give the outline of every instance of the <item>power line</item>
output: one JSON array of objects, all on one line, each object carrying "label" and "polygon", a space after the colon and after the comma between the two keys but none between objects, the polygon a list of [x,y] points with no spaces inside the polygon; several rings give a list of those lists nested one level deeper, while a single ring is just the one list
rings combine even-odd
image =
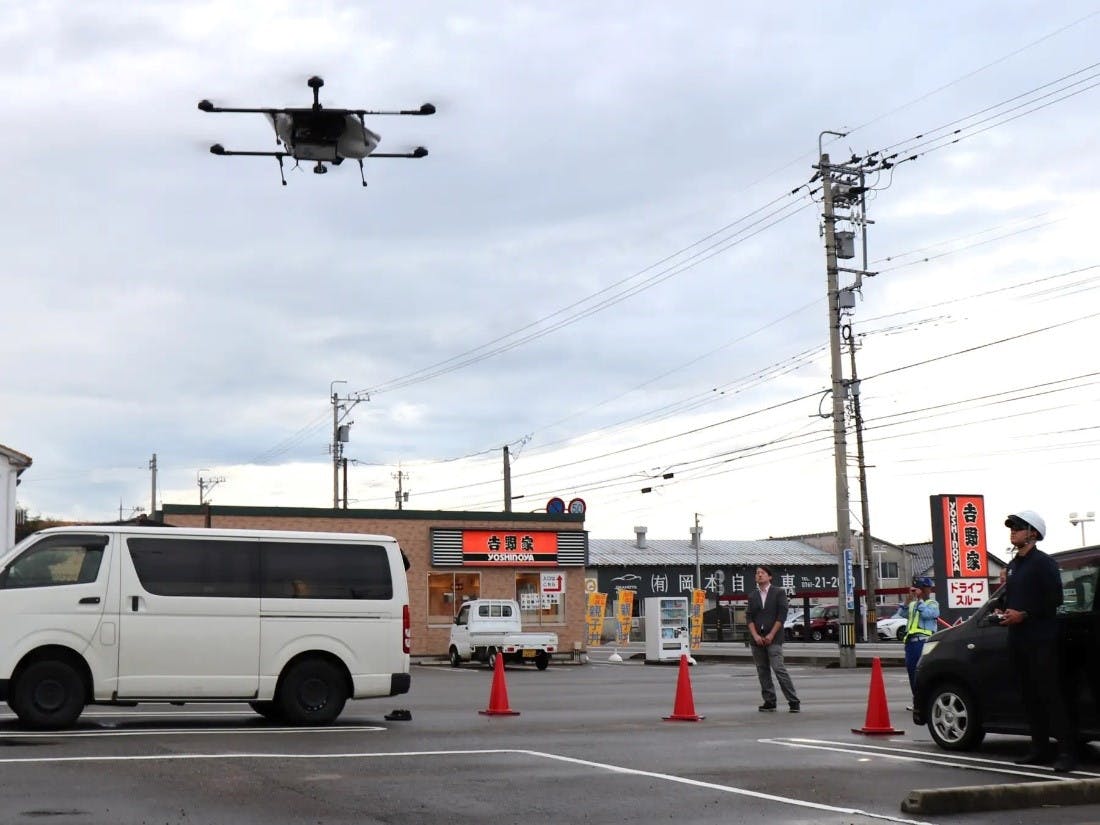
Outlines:
[{"label": "power line", "polygon": [[[368,390],[372,394],[396,390],[417,384],[466,367],[511,350],[582,320],[686,271],[747,240],[808,208],[813,203],[806,203],[798,207],[797,203],[786,204],[751,223],[731,237],[715,243],[679,262],[661,270],[609,297],[564,318],[547,327],[529,332],[525,331],[544,323],[651,270],[659,264],[652,265],[630,277],[512,332],[460,354],[391,380]],[[679,254],[664,258],[662,263]],[[754,232],[745,233],[753,227],[757,227]],[[752,217],[756,210],[743,218]]]}]

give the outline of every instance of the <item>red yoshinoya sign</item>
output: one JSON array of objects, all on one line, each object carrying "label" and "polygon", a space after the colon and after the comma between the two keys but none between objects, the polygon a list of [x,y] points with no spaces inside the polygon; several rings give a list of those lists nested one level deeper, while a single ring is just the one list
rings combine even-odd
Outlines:
[{"label": "red yoshinoya sign", "polygon": [[988,578],[988,572],[984,506],[984,497],[977,495],[942,495],[940,501],[943,535],[944,568],[947,579],[966,578]]},{"label": "red yoshinoya sign", "polygon": [[489,566],[542,567],[585,567],[588,561],[587,533],[582,530],[532,530],[516,529],[510,525],[502,529],[474,529],[434,528],[430,529],[431,561],[432,567],[484,567]]},{"label": "red yoshinoya sign", "polygon": [[558,566],[557,533],[542,531],[462,531],[462,556],[464,565],[493,566],[535,565]]}]

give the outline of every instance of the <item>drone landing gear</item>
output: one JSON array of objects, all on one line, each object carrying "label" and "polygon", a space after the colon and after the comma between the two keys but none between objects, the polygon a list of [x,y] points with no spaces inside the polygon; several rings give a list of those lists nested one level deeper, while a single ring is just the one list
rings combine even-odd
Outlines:
[{"label": "drone landing gear", "polygon": [[358,163],[360,170],[362,185],[363,187],[367,187],[367,183],[365,179],[363,159],[359,158]]},{"label": "drone landing gear", "polygon": [[325,174],[329,171],[322,162],[318,161],[312,170],[316,174]]},{"label": "drone landing gear", "polygon": [[281,180],[283,186],[287,186],[287,182],[285,178],[283,163],[283,159],[281,155],[277,155]]}]

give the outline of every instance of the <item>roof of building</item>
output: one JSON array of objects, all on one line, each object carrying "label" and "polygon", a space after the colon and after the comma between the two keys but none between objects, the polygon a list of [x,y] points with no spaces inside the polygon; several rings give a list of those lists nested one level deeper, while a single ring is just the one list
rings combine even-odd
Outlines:
[{"label": "roof of building", "polygon": [[[814,540],[831,540],[833,547],[835,547],[837,532],[833,530],[823,532],[798,534],[783,536],[770,536],[767,540],[793,540],[797,541]],[[873,545],[884,546],[892,548],[902,552],[906,551],[906,546],[887,541],[872,534],[871,538]],[[852,542],[861,542],[863,534],[859,531],[852,530]]]},{"label": "roof of building", "polygon": [[0,444],[0,455],[8,460],[10,464],[16,468],[20,473],[25,469],[31,466],[32,462],[31,457],[15,450]]},{"label": "roof of building", "polygon": [[[799,541],[789,540],[703,540],[698,550],[698,563],[709,565],[752,565],[758,563],[769,563],[789,565],[836,565],[836,559],[834,555]],[[589,562],[590,566],[611,565],[672,565],[695,564],[696,550],[690,539],[646,539],[644,548],[638,547],[637,540],[623,539],[601,539],[589,538]]]},{"label": "roof of building", "polygon": [[[933,575],[934,561],[934,550],[932,541],[905,545],[906,549],[916,554],[913,565],[914,575]],[[988,568],[994,571],[998,571],[1007,564],[992,553],[987,552],[987,562]]]}]

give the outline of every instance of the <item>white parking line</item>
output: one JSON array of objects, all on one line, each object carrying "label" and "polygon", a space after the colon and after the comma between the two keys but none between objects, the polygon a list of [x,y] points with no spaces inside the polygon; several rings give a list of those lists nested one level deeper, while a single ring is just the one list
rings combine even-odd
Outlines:
[{"label": "white parking line", "polygon": [[895,816],[830,805],[662,773],[642,770],[543,752],[519,749],[487,749],[483,750],[467,750],[384,752],[379,753],[353,752],[321,754],[275,753],[238,753],[120,755],[98,756],[1,758],[0,764],[8,765],[24,763],[43,764],[47,763],[212,760],[280,760],[369,759],[442,756],[501,755],[523,755],[600,769],[616,774],[642,777],[769,801],[776,803],[852,816],[856,815],[906,825],[934,825],[925,821],[906,819]]},{"label": "white parking line", "polygon": [[168,728],[129,730],[119,730],[115,728],[86,731],[28,732],[18,732],[6,733],[0,730],[0,741],[19,739],[23,740],[44,739],[56,740],[63,739],[129,736],[154,736],[232,733],[271,734],[300,733],[324,733],[375,732],[388,730],[387,728],[375,726],[326,726],[322,727],[232,727],[206,728]]},{"label": "white parking line", "polygon": [[1040,766],[1026,769],[1010,767],[1008,763],[999,760],[948,753],[931,755],[926,751],[905,748],[837,741],[791,738],[758,739],[759,742],[798,748],[829,751],[855,755],[871,756],[896,760],[930,764],[940,767],[951,767],[967,770],[976,770],[1035,778],[1063,780],[1067,781],[1083,776],[1100,778],[1100,774],[1076,770],[1072,776],[1054,774],[1051,769]]}]

